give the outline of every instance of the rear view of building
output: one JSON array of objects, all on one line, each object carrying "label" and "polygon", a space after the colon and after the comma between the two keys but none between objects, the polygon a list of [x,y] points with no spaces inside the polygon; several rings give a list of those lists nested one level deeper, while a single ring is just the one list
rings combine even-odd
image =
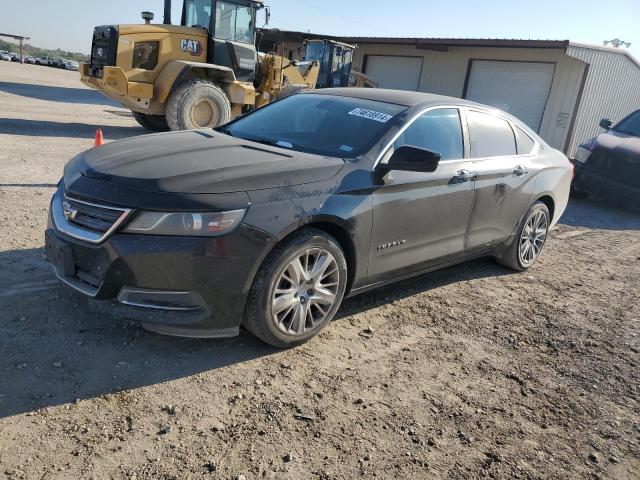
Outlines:
[{"label": "rear view of building", "polygon": [[433,39],[425,38],[331,37],[307,33],[265,30],[262,49],[276,48],[290,58],[299,59],[304,55],[304,40],[311,38],[330,38],[358,45],[354,55],[353,68],[361,71],[376,81],[381,88],[421,91],[463,98],[494,106],[515,115],[537,132],[551,145],[572,157],[580,143],[599,132],[598,122],[602,118],[608,118],[615,122],[640,107],[640,63],[625,50],[578,44],[565,40]]}]

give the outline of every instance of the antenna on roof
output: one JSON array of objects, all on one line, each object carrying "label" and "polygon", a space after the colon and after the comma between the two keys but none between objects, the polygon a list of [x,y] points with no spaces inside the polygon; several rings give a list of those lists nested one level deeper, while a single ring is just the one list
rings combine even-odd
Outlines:
[{"label": "antenna on roof", "polygon": [[626,42],[617,38],[616,38],[612,40],[605,40],[603,43],[604,47],[610,45],[614,48],[619,48],[622,46],[626,46],[624,47],[628,48],[632,45],[631,44],[630,42]]}]

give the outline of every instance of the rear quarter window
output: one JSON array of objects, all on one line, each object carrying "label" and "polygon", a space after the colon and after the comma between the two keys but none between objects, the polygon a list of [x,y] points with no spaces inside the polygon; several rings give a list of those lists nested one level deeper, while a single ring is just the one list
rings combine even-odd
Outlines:
[{"label": "rear quarter window", "polygon": [[514,125],[513,127],[516,134],[516,138],[517,150],[518,155],[523,155],[530,154],[533,150],[535,143],[533,139],[518,126]]}]

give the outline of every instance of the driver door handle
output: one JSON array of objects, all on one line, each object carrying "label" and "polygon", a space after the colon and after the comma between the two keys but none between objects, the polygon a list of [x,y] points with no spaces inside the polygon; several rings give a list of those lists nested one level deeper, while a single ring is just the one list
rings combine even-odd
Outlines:
[{"label": "driver door handle", "polygon": [[466,169],[462,169],[455,173],[457,174],[452,177],[453,184],[454,183],[464,183],[473,179],[474,178],[474,174]]},{"label": "driver door handle", "polygon": [[522,176],[528,174],[528,171],[526,167],[522,165],[517,165],[519,166],[516,166],[513,172],[515,176]]}]

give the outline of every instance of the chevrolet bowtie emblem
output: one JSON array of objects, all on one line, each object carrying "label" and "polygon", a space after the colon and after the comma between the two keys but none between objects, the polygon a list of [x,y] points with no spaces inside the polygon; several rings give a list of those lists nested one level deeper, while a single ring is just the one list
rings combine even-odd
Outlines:
[{"label": "chevrolet bowtie emblem", "polygon": [[62,202],[63,213],[66,219],[69,220],[74,220],[78,212],[78,210],[73,207],[72,206],[69,202],[65,200],[65,201]]}]

